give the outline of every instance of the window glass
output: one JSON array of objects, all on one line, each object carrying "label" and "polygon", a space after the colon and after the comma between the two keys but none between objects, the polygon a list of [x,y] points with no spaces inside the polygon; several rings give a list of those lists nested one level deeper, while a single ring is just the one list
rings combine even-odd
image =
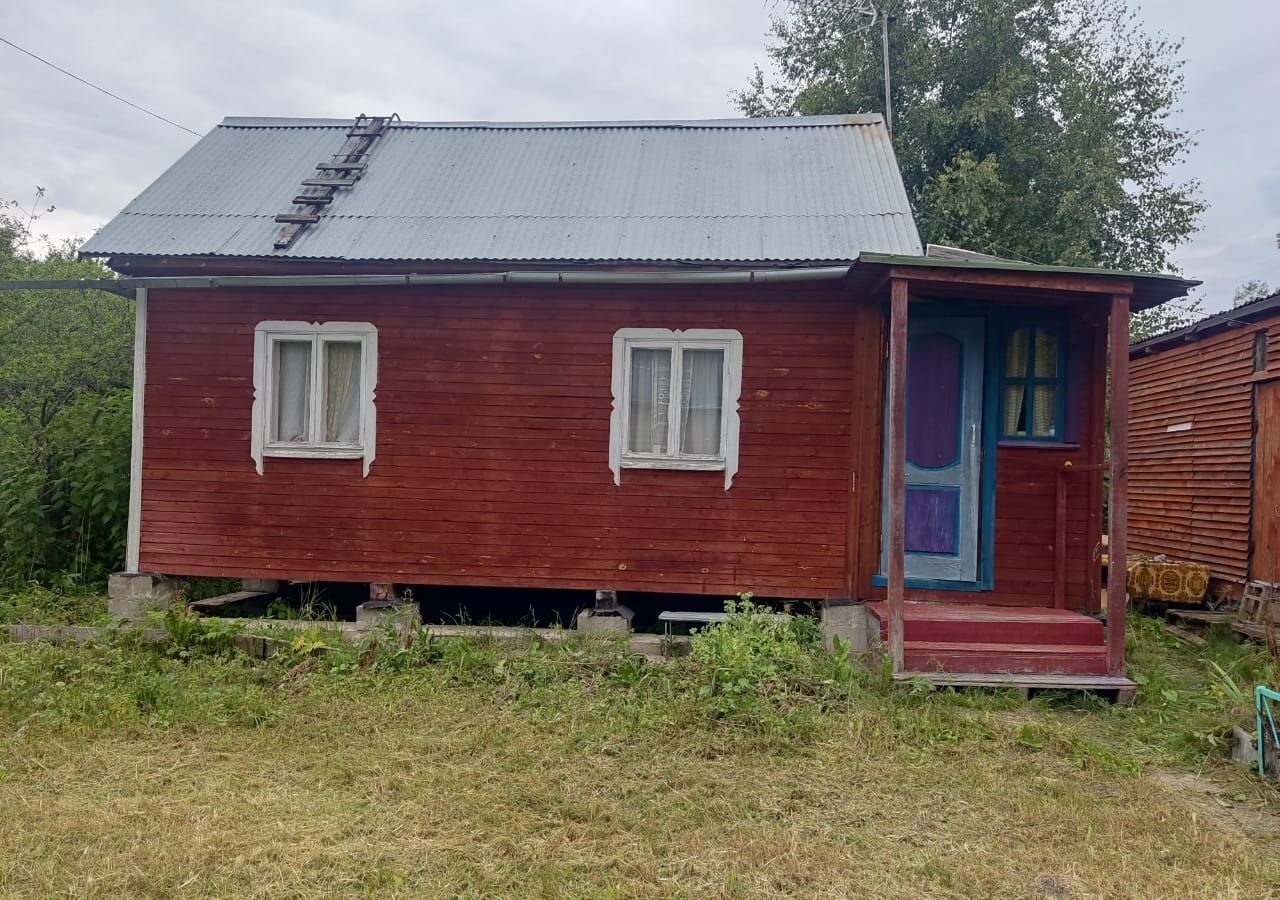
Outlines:
[{"label": "window glass", "polygon": [[296,341],[276,341],[274,356],[274,385],[272,433],[271,438],[272,442],[289,443],[307,442],[309,435],[309,418],[311,371],[311,343]]},{"label": "window glass", "polygon": [[1057,432],[1057,403],[1058,388],[1057,384],[1045,385],[1038,384],[1033,387],[1032,401],[1032,436],[1042,438],[1055,436]]},{"label": "window glass", "polygon": [[361,346],[360,342],[328,341],[324,343],[324,443],[358,443],[360,435],[361,367]]},{"label": "window glass", "polygon": [[1017,384],[1010,384],[1005,386],[1003,432],[1004,436],[1021,437],[1026,437],[1025,408],[1025,385]]},{"label": "window glass", "polygon": [[1038,378],[1055,378],[1058,373],[1058,337],[1053,332],[1037,328],[1035,332],[1034,364],[1034,375]]},{"label": "window glass", "polygon": [[1005,361],[1005,373],[1007,377],[1016,378],[1026,377],[1029,352],[1029,328],[1020,328],[1009,333],[1006,344]]},{"label": "window glass", "polygon": [[1024,326],[1012,329],[1006,333],[1004,350],[1001,423],[1001,435],[1006,438],[1051,439],[1061,438],[1060,407],[1064,388],[1061,332],[1049,327]]},{"label": "window glass", "polygon": [[681,428],[680,449],[682,454],[715,456],[720,454],[723,391],[724,350],[716,349],[685,349],[682,356],[681,413]]},{"label": "window glass", "polygon": [[628,451],[636,453],[663,454],[668,452],[669,411],[672,361],[672,350],[663,348],[633,348],[631,358]]}]

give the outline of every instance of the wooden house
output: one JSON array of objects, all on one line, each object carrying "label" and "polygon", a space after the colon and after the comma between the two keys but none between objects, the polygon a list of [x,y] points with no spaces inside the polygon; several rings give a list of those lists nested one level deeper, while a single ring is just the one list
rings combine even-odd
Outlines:
[{"label": "wooden house", "polygon": [[[1121,409],[1126,393],[1128,314],[1184,294],[1189,282],[1167,276],[1039,266],[922,247],[881,116],[674,122],[437,124],[387,120],[226,119],[86,244],[82,253],[105,259],[138,298],[135,461],[127,567],[134,573],[317,581],[617,590],[644,604],[669,593],[804,599],[828,603],[832,621],[869,612],[889,643],[897,672],[955,679],[1062,679],[1102,687],[1123,683],[1123,586],[1109,598],[1110,638],[1097,618],[1097,549],[1101,537],[1108,358]],[[1112,547],[1123,553],[1125,416],[1112,419]]]},{"label": "wooden house", "polygon": [[1216,587],[1237,596],[1248,579],[1280,583],[1280,293],[1204,319],[1196,324],[1134,345],[1131,349],[1130,421],[1131,437],[1130,549],[1208,565]]}]

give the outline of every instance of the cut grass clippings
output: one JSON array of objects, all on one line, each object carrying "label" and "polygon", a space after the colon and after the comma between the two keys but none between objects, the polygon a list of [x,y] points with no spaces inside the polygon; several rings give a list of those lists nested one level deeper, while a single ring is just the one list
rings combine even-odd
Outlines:
[{"label": "cut grass clippings", "polygon": [[[1197,704],[1184,740],[1150,740],[1158,732],[1182,733],[1179,706],[1163,693],[1129,711],[1071,698],[1024,704],[1007,694],[894,689],[878,676],[797,662],[768,684],[758,683],[740,642],[709,658],[642,665],[617,645],[576,642],[509,651],[482,641],[373,646],[312,656],[315,639],[273,661],[253,662],[191,635],[161,651],[122,642],[98,649],[0,645],[0,889],[6,896],[187,897],[509,896],[514,897],[1260,897],[1280,892],[1280,847],[1263,832],[1243,831],[1161,775],[1190,768],[1224,786],[1226,800],[1266,812],[1274,793],[1228,767],[1195,733],[1207,725],[1210,687],[1193,688],[1202,664],[1183,648],[1165,646],[1152,625],[1138,623],[1133,647],[1146,679]],[[707,695],[745,679],[749,705]],[[172,684],[162,696],[139,691],[158,677]]]}]

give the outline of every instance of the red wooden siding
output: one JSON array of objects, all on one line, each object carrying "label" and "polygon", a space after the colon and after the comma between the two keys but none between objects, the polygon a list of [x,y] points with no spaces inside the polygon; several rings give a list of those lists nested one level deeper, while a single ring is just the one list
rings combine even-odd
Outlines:
[{"label": "red wooden siding", "polygon": [[[812,598],[884,595],[870,588],[879,560],[879,501],[885,328],[882,308],[833,285],[679,288],[559,288],[508,290],[383,289],[151,291],[141,551],[143,569],[171,574],[320,580],[694,592]],[[624,470],[620,488],[608,469],[612,334],[621,327],[737,328],[744,336],[740,469],[728,493],[721,473]],[[361,478],[359,461],[266,458],[264,476],[256,475],[249,453],[254,325],[269,320],[369,321],[379,328],[378,442],[370,476]],[[1052,603],[1055,474],[1064,461],[1100,463],[1101,325],[1084,314],[1070,331],[1071,412],[1080,444],[1066,447],[1000,447],[997,464],[995,590],[973,593],[908,591],[910,598],[1044,607]],[[1100,535],[1100,481],[1084,473],[1069,481],[1067,606],[1096,609],[1095,551]]]},{"label": "red wooden siding", "polygon": [[[143,569],[173,574],[354,581],[729,593],[748,589],[769,596],[820,598],[845,595],[850,493],[850,429],[856,321],[874,328],[875,313],[835,286],[651,289],[583,288],[511,292],[383,290],[151,292],[141,553]],[[621,487],[614,486],[608,464],[612,335],[619,327],[737,328],[744,336],[740,469],[728,493],[721,473],[624,470]],[[249,457],[253,326],[265,319],[372,322],[379,329],[378,441],[370,476],[362,479],[358,461],[267,458],[261,478]]]},{"label": "red wooden siding", "polygon": [[[1253,451],[1254,333],[1272,323],[1270,369],[1280,371],[1279,317],[1274,316],[1246,327],[1226,329],[1196,341],[1173,345],[1150,355],[1136,354],[1131,364],[1130,433],[1129,550],[1156,553],[1209,565],[1213,575],[1239,584],[1249,577],[1251,486]],[[1168,431],[1169,427],[1191,423],[1190,430]]]}]

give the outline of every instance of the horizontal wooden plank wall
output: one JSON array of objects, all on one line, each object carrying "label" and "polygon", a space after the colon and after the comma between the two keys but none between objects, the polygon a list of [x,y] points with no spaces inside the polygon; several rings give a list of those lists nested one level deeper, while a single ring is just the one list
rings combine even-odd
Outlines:
[{"label": "horizontal wooden plank wall", "polygon": [[[1049,607],[1053,602],[1056,474],[1069,460],[1074,466],[1102,463],[1104,425],[1099,412],[1105,385],[1105,321],[1095,313],[1082,312],[1073,315],[1068,334],[1068,389],[1066,417],[1070,441],[1068,446],[1001,446],[997,448],[995,515],[994,581],[992,591],[943,591],[908,589],[906,599],[958,603]],[[1066,606],[1071,609],[1095,611],[1099,608],[1096,552],[1101,539],[1101,482],[1096,473],[1080,472],[1068,481]],[[870,587],[878,566],[876,534],[864,535],[863,566],[859,578],[863,595],[883,599],[885,589]],[[878,498],[868,502],[877,509]]]},{"label": "horizontal wooden plank wall", "polygon": [[[1253,417],[1254,333],[1280,320],[1276,317],[1248,326],[1228,329],[1148,355],[1137,353],[1132,359],[1130,395],[1130,442],[1129,539],[1131,552],[1159,553],[1208,565],[1214,576],[1239,583],[1248,578],[1249,562]],[[1280,345],[1272,334],[1271,368],[1280,368]]]},{"label": "horizontal wooden plank wall", "polygon": [[[850,495],[851,395],[855,320],[875,323],[876,310],[856,303],[839,284],[688,288],[388,289],[151,292],[141,554],[143,569],[170,574],[322,580],[728,593],[751,590],[765,596],[821,598],[845,595]],[[608,464],[612,335],[618,327],[737,328],[744,336],[740,471],[726,493],[722,473],[624,470],[621,487],[614,486]],[[265,320],[370,321],[379,328],[378,445],[370,476],[362,479],[359,461],[268,458],[260,478],[249,456],[254,325]]]}]

